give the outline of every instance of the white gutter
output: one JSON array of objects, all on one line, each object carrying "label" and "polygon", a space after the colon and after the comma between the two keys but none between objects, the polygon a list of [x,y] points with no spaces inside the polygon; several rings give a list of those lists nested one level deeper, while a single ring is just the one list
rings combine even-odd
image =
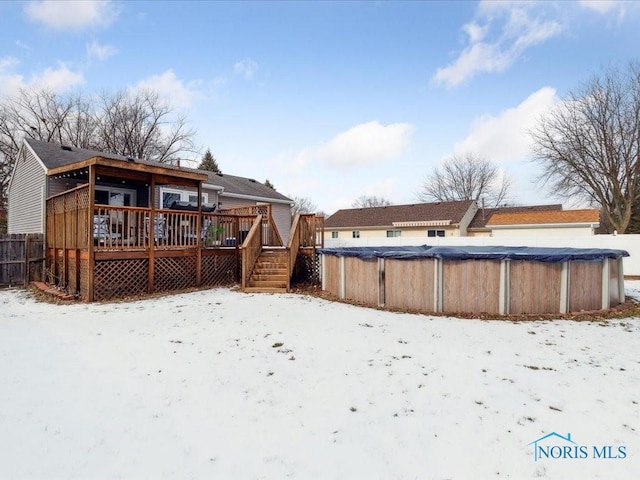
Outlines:
[{"label": "white gutter", "polygon": [[255,196],[251,195],[231,193],[227,192],[224,192],[220,194],[225,197],[245,199],[258,201],[268,203],[278,203],[282,204],[293,205],[294,201],[288,200],[276,199],[272,198]]},{"label": "white gutter", "polygon": [[543,228],[587,228],[585,227],[597,228],[600,226],[599,222],[583,222],[579,223],[557,223],[535,224],[514,224],[492,225],[488,224],[483,228],[490,229],[520,229]]},{"label": "white gutter", "polygon": [[207,188],[213,190],[218,190],[221,194],[224,190],[224,187],[218,185],[203,183],[203,188]]}]

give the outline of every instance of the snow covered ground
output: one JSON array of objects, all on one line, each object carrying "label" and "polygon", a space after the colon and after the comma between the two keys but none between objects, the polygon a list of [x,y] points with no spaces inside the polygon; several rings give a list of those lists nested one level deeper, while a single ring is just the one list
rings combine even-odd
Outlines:
[{"label": "snow covered ground", "polygon": [[[295,295],[242,294],[224,288],[127,303],[56,305],[36,302],[23,290],[0,290],[0,479],[163,479],[281,479],[285,478],[368,479],[598,478],[617,479],[637,478],[640,466],[640,317],[599,323],[564,321],[512,322],[472,320],[384,312]],[[535,458],[532,442],[554,431],[588,450],[588,458]],[[621,456],[618,447],[624,447],[625,458],[592,458],[593,448]],[[626,282],[627,292],[640,300],[640,281]],[[570,455],[574,445],[552,436],[540,444],[568,446]]]}]

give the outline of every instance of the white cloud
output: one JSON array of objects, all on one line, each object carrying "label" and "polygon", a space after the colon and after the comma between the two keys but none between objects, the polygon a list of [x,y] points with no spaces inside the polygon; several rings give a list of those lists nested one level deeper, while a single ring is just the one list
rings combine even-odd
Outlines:
[{"label": "white cloud", "polygon": [[30,19],[51,28],[60,30],[69,29],[82,29],[92,27],[102,27],[110,25],[115,19],[117,15],[117,10],[114,5],[110,0],[88,0],[69,2],[71,1],[49,0],[30,1],[25,7],[25,12]]},{"label": "white cloud", "polygon": [[7,96],[17,94],[21,88],[48,89],[58,93],[67,90],[84,83],[84,78],[82,73],[78,71],[73,71],[63,64],[59,64],[56,68],[49,67],[42,72],[31,76],[28,80],[21,74],[15,70],[19,63],[18,60],[12,57],[5,57],[0,59],[0,91]]},{"label": "white cloud", "polygon": [[116,54],[117,50],[113,47],[109,45],[101,45],[95,40],[91,41],[93,42],[87,44],[86,47],[87,55],[91,58],[95,58],[100,61],[103,61]]},{"label": "white cloud", "polygon": [[[455,61],[445,67],[439,68],[433,78],[434,83],[454,87],[464,83],[480,72],[502,72],[508,68],[529,48],[539,44],[561,33],[564,27],[557,21],[543,19],[541,15],[536,15],[535,4],[525,3],[490,3],[481,4],[479,11],[484,23],[471,22],[461,27],[467,37],[467,45]],[[494,30],[498,30],[498,34],[489,35]]]},{"label": "white cloud", "polygon": [[507,109],[495,116],[487,114],[474,120],[469,133],[465,139],[454,145],[454,154],[474,153],[496,162],[512,161],[521,159],[529,153],[531,146],[531,139],[528,133],[534,129],[540,117],[559,101],[553,88],[545,87],[533,93],[516,107]]},{"label": "white cloud", "polygon": [[579,0],[579,4],[583,7],[601,14],[606,14],[611,12],[619,6],[620,6],[620,2],[613,0]]},{"label": "white cloud", "polygon": [[414,127],[407,123],[398,123],[386,125],[380,124],[377,120],[357,125],[348,130],[337,135],[327,143],[319,147],[302,152],[299,156],[303,159],[319,160],[335,166],[347,167],[365,165],[393,159],[398,156],[408,147]]},{"label": "white cloud", "polygon": [[234,64],[234,72],[241,75],[248,80],[252,78],[259,69],[258,63],[251,58],[247,58]]},{"label": "white cloud", "polygon": [[182,80],[178,78],[172,70],[168,70],[159,75],[154,75],[146,79],[139,82],[136,87],[142,89],[149,89],[157,92],[162,97],[168,100],[172,106],[181,108],[186,107],[192,104],[193,100],[199,96],[197,89],[199,82],[194,82],[186,83]]},{"label": "white cloud", "polygon": [[0,58],[0,97],[5,96],[10,96],[18,93],[19,89],[24,86],[24,81],[23,76],[15,72],[14,69],[19,63],[17,59],[11,56]]}]

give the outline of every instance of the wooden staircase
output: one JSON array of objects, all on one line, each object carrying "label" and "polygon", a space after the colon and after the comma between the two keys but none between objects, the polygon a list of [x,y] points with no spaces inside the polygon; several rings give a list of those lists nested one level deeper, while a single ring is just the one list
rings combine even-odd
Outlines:
[{"label": "wooden staircase", "polygon": [[288,249],[283,247],[277,248],[270,248],[266,247],[261,252],[252,271],[248,282],[244,290],[248,292],[277,293],[284,293],[288,291],[289,283],[289,274],[288,259],[289,253]]}]

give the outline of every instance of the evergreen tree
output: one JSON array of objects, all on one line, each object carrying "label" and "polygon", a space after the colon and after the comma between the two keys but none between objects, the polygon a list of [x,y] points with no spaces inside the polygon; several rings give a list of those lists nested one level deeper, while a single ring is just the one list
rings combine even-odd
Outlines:
[{"label": "evergreen tree", "polygon": [[274,190],[276,190],[274,186],[269,180],[270,179],[266,179],[264,183],[264,185]]},{"label": "evergreen tree", "polygon": [[199,166],[198,165],[198,169],[210,171],[218,173],[222,173],[217,163],[210,150],[211,149],[207,149]]}]

